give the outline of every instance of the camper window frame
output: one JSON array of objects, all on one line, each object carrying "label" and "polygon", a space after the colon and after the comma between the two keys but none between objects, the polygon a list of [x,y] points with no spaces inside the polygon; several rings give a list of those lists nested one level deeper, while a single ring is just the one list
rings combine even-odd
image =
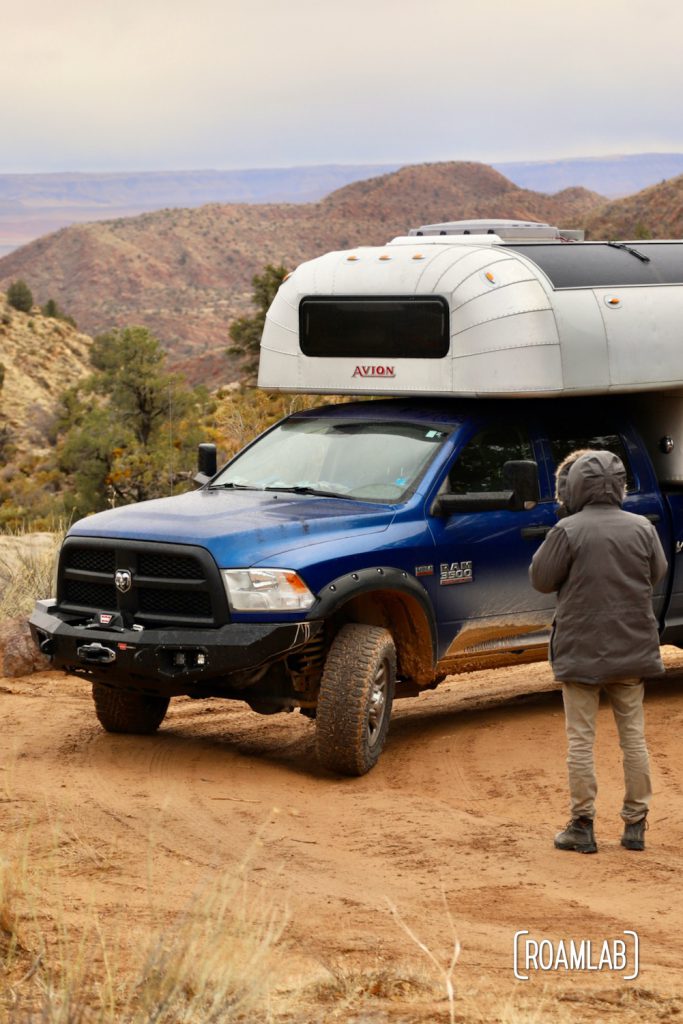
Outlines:
[{"label": "camper window frame", "polygon": [[[402,295],[396,294],[369,295],[354,294],[350,295],[304,295],[299,301],[299,346],[302,354],[309,358],[352,358],[362,360],[391,360],[408,358],[431,360],[448,358],[450,354],[450,306],[446,296],[435,294]],[[383,351],[380,345],[376,348],[360,345],[353,331],[349,331],[348,342],[336,345],[330,351],[324,351],[318,344],[312,345],[308,326],[307,313],[311,308],[336,307],[361,303],[370,306],[378,306],[382,303],[403,306],[402,314],[398,314],[399,328],[405,329],[405,305],[416,307],[420,305],[440,306],[442,315],[441,327],[433,350],[425,352],[425,339],[417,337],[406,342],[405,337],[400,337],[394,348],[391,343],[396,340],[389,329],[384,335],[389,344]]]}]

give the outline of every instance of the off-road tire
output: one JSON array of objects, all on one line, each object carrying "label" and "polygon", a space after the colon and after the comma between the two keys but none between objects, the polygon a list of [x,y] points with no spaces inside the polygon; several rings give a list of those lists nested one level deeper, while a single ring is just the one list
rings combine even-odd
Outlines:
[{"label": "off-road tire", "polygon": [[107,732],[125,734],[152,734],[158,729],[166,714],[169,704],[169,698],[127,691],[109,687],[98,683],[93,683],[92,694],[98,720]]},{"label": "off-road tire", "polygon": [[333,641],[326,659],[321,681],[316,718],[316,743],[318,759],[324,767],[341,774],[359,776],[365,774],[376,764],[386,740],[394,695],[396,672],[396,652],[391,633],[384,628],[352,623],[342,627]]}]

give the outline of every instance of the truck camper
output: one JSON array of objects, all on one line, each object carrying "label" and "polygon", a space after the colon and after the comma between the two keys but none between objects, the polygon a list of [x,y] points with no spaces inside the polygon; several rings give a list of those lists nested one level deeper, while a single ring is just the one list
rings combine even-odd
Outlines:
[{"label": "truck camper", "polygon": [[578,232],[560,232],[554,227],[510,222],[428,225],[385,245],[331,253],[301,265],[281,287],[267,315],[258,382],[267,389],[336,393],[462,397],[550,397],[669,390],[683,387],[682,331],[683,317],[683,241],[618,243],[569,241]]},{"label": "truck camper", "polygon": [[72,526],[59,554],[56,597],[38,602],[30,620],[34,640],[55,666],[90,681],[99,722],[110,732],[153,732],[160,726],[172,696],[238,698],[262,715],[297,710],[314,723],[317,757],[331,771],[359,776],[374,766],[384,746],[394,699],[419,696],[450,674],[545,658],[555,599],[532,590],[527,571],[532,555],[557,518],[554,469],[573,448],[609,449],[621,457],[629,474],[626,508],[655,522],[671,568],[653,596],[663,642],[683,645],[683,309],[683,242],[583,242],[579,233],[534,223],[498,221],[423,225],[383,246],[331,253],[303,264],[283,283],[268,313],[262,341],[259,384],[269,389],[365,397],[295,413],[269,429],[218,471],[212,446],[202,446],[198,491],[102,512]]}]

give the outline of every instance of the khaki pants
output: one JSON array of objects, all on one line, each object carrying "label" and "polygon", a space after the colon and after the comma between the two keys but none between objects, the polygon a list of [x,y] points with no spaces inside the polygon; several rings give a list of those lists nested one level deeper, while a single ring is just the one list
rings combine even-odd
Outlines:
[{"label": "khaki pants", "polygon": [[611,705],[618,730],[623,759],[625,794],[621,816],[627,822],[638,821],[647,813],[652,795],[648,754],[644,733],[643,697],[644,685],[640,679],[626,679],[600,685],[564,681],[562,687],[565,711],[568,746],[567,758],[572,818],[585,817],[593,819],[595,815],[595,798],[597,790],[593,758],[593,749],[600,692],[605,691]]}]

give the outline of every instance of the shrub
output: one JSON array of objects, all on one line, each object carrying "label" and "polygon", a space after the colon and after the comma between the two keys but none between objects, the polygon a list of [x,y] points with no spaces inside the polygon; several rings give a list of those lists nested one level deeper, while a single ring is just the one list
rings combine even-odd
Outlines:
[{"label": "shrub", "polygon": [[7,300],[10,306],[22,312],[29,313],[33,305],[33,296],[31,290],[23,279],[19,279],[10,284],[7,293]]},{"label": "shrub", "polygon": [[77,327],[76,321],[62,310],[55,299],[49,298],[46,303],[42,306],[41,312],[45,317],[57,319],[68,323],[75,328]]}]

